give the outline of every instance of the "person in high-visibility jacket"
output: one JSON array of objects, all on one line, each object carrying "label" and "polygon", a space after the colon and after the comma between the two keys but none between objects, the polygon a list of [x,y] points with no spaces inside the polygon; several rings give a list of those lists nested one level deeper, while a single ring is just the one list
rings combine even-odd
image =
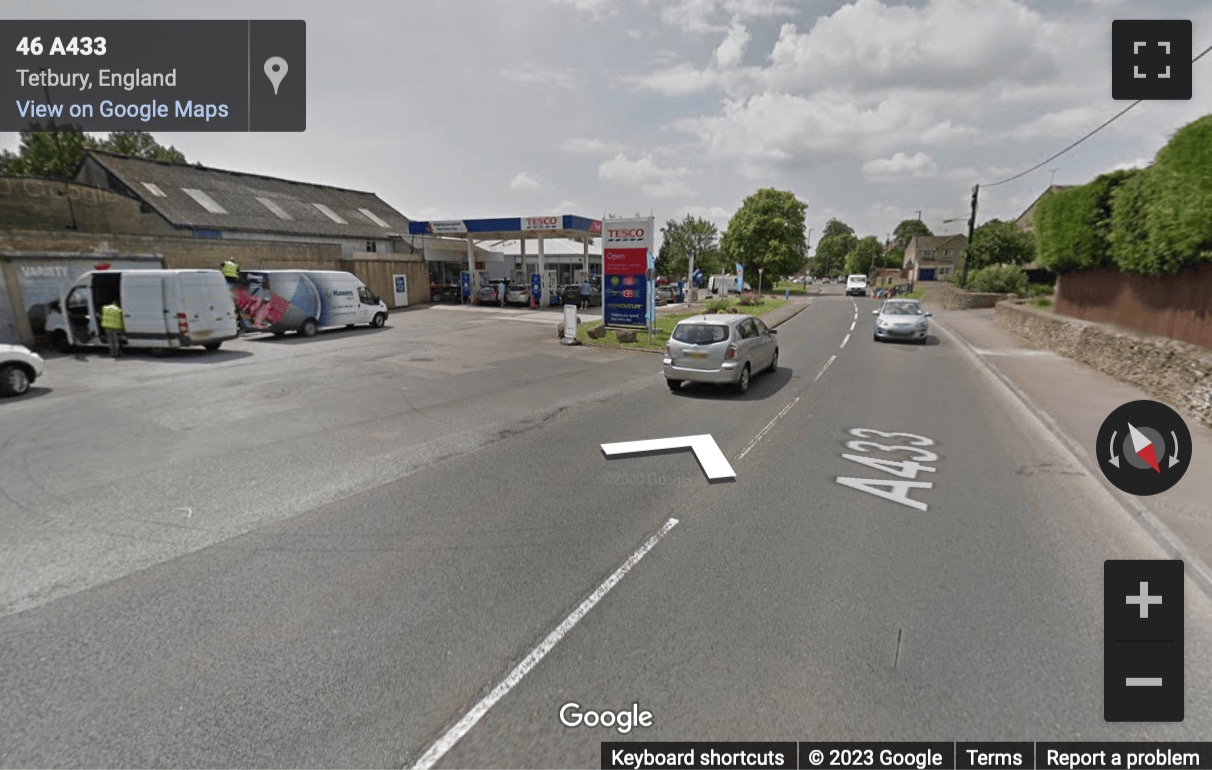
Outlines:
[{"label": "person in high-visibility jacket", "polygon": [[229,259],[220,264],[220,268],[223,275],[228,283],[236,283],[239,278],[239,269],[237,263]]},{"label": "person in high-visibility jacket", "polygon": [[124,322],[122,309],[115,301],[102,307],[101,318],[101,326],[105,333],[112,357],[117,358],[121,352],[121,341],[120,336],[124,331]]}]

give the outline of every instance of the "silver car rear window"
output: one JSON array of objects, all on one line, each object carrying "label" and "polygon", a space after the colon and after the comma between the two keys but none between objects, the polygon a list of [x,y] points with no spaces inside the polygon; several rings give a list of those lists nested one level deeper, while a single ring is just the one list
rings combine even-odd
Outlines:
[{"label": "silver car rear window", "polygon": [[729,330],[726,326],[714,324],[679,324],[675,329],[672,335],[673,339],[683,343],[700,345],[721,342],[729,339]]}]

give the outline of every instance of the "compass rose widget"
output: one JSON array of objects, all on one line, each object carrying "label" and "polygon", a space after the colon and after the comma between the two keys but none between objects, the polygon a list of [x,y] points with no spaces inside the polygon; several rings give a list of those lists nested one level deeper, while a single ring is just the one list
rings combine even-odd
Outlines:
[{"label": "compass rose widget", "polygon": [[1155,495],[1170,489],[1181,479],[1191,461],[1192,442],[1189,430],[1179,414],[1164,404],[1149,400],[1140,400],[1121,405],[1107,417],[1099,430],[1096,449],[1100,468],[1109,481],[1124,492],[1139,496]]}]

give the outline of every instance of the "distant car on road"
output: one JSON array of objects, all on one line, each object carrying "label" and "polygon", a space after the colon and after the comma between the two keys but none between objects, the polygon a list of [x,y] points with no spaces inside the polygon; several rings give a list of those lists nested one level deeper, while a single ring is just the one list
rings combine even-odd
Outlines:
[{"label": "distant car on road", "polygon": [[44,374],[44,361],[41,356],[22,345],[0,344],[0,396],[10,397],[23,395],[28,392],[33,383]]},{"label": "distant car on road", "polygon": [[678,300],[678,293],[676,285],[664,285],[656,287],[656,299],[658,304],[665,304],[676,303]]},{"label": "distant car on road", "polygon": [[684,382],[691,382],[730,385],[739,393],[746,393],[752,376],[766,370],[773,372],[777,369],[779,349],[775,330],[768,328],[760,319],[745,315],[697,315],[682,320],[674,328],[663,359],[663,370],[669,389],[676,392]]},{"label": "distant car on road", "polygon": [[873,337],[876,342],[896,339],[916,341],[924,345],[928,337],[929,318],[933,314],[923,311],[919,300],[891,299],[882,303],[880,309],[872,311],[876,318]]}]

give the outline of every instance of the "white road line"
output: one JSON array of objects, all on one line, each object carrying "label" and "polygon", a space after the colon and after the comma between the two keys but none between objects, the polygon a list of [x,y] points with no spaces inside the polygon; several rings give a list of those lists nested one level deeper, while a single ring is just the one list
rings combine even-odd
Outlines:
[{"label": "white road line", "polygon": [[850,331],[854,331],[857,322],[857,318],[855,318],[850,327]]},{"label": "white road line", "polygon": [[814,379],[818,381],[823,374],[824,374],[827,369],[836,358],[836,355],[835,355],[830,357],[830,358]]},{"label": "white road line", "polygon": [[741,453],[737,456],[737,460],[743,459],[746,454],[766,435],[779,419],[781,419],[801,398],[797,397],[787,404],[757,435]]},{"label": "white road line", "polygon": [[657,533],[650,538],[612,574],[577,608],[515,667],[503,681],[469,711],[462,719],[435,743],[425,753],[412,767],[418,770],[427,770],[440,760],[488,711],[497,702],[522,680],[555,646],[621,579],[634,566],[678,523],[678,519],[670,518]]},{"label": "white road line", "polygon": [[839,348],[844,348],[851,337],[852,336],[848,333],[840,345]]}]

